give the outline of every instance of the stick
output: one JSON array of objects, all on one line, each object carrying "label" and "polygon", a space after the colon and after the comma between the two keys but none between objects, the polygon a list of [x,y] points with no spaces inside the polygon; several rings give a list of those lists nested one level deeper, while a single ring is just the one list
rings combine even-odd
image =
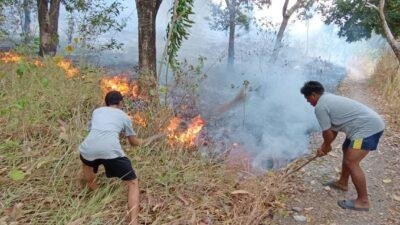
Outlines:
[{"label": "stick", "polygon": [[316,159],[317,158],[319,157],[317,156],[315,156],[311,158],[303,164],[294,170],[291,171],[286,174],[285,177],[286,177],[298,171],[305,166]]}]

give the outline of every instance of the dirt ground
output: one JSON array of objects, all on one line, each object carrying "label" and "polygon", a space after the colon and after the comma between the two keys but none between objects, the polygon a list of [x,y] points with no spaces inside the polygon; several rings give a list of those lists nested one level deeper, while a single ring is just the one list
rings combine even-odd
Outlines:
[{"label": "dirt ground", "polygon": [[[343,81],[338,90],[338,94],[357,100],[369,106],[378,112],[385,118],[386,123],[386,129],[384,135],[381,139],[378,150],[370,153],[361,163],[367,179],[367,185],[370,198],[370,212],[359,212],[341,209],[337,204],[337,200],[348,199],[354,199],[356,196],[356,191],[350,180],[348,193],[325,187],[323,183],[338,178],[342,159],[341,145],[344,139],[343,134],[340,134],[333,144],[334,150],[326,156],[318,159],[312,162],[294,175],[297,186],[294,188],[293,195],[288,197],[286,209],[279,213],[274,218],[274,224],[285,224],[289,225],[293,224],[362,225],[400,224],[400,133],[399,124],[393,123],[385,106],[387,101],[383,100],[376,90],[368,84],[368,79],[350,75]],[[322,140],[321,136],[317,134],[311,139],[311,145],[313,149],[318,148]]]}]

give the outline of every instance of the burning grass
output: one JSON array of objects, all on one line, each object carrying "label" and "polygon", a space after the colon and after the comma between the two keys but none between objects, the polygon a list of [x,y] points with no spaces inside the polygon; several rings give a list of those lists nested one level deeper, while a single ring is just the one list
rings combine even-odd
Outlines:
[{"label": "burning grass", "polygon": [[[93,109],[102,103],[102,91],[99,85],[101,79],[92,72],[80,71],[86,74],[69,80],[52,59],[45,59],[42,67],[37,67],[31,64],[24,65],[24,72],[19,72],[21,65],[0,63],[0,201],[0,224],[16,221],[20,224],[124,224],[126,208],[126,189],[121,181],[114,179],[106,179],[102,169],[98,175],[100,187],[96,192],[89,192],[79,186],[80,163],[76,146],[84,139],[86,123]],[[167,140],[147,147],[132,149],[125,145],[124,149],[132,160],[140,179],[141,201],[140,220],[142,224],[266,224],[276,210],[283,207],[285,196],[288,190],[288,181],[277,173],[268,173],[262,176],[254,176],[227,169],[225,163],[220,160],[202,157],[199,151],[174,151]],[[141,118],[146,122],[146,126],[134,125],[140,135],[147,136],[159,130],[161,126],[167,126],[172,114],[168,108],[149,108],[141,111]]]}]

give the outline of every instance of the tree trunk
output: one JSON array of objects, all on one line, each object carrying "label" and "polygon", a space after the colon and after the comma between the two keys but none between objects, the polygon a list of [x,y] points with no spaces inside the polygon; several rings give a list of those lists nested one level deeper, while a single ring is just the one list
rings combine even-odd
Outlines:
[{"label": "tree trunk", "polygon": [[235,0],[232,0],[229,6],[228,5],[229,13],[229,35],[228,54],[228,69],[233,69],[234,64],[235,52],[234,46],[235,44],[235,33],[236,21]]},{"label": "tree trunk", "polygon": [[24,0],[23,4],[24,16],[24,21],[22,29],[23,33],[24,39],[25,44],[29,43],[31,40],[31,29],[30,31],[31,19],[30,2],[29,0]]},{"label": "tree trunk", "polygon": [[287,27],[289,20],[293,13],[301,7],[306,3],[306,0],[297,0],[293,6],[288,10],[287,9],[289,1],[290,0],[285,0],[282,10],[282,22],[279,29],[275,43],[274,50],[273,48],[272,60],[274,61],[277,59],[279,51],[282,45],[282,41],[286,27]]},{"label": "tree trunk", "polygon": [[139,61],[139,70],[141,76],[153,77],[153,79],[157,80],[156,63],[157,65],[156,56],[156,18],[158,10],[162,0],[136,0],[136,5],[138,17],[138,39]]},{"label": "tree trunk", "polygon": [[53,56],[56,54],[59,41],[58,32],[58,24],[60,4],[60,0],[37,0],[38,14],[39,27],[40,33],[40,40],[39,55],[42,56],[48,55]]},{"label": "tree trunk", "polygon": [[380,0],[379,9],[379,14],[381,25],[384,31],[385,36],[388,42],[396,56],[400,64],[400,42],[398,42],[392,33],[387,23],[385,14],[384,10],[385,4],[385,0]]}]

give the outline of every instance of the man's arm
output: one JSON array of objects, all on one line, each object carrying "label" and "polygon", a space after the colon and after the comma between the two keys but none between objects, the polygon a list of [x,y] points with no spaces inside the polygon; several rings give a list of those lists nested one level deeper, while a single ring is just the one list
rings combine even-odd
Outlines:
[{"label": "man's arm", "polygon": [[330,129],[329,129],[322,132],[323,140],[324,140],[321,146],[317,151],[317,156],[319,156],[320,157],[325,155],[332,150],[331,144],[335,139],[337,135],[338,132],[334,131]]},{"label": "man's arm", "polygon": [[149,144],[157,139],[166,135],[165,133],[161,133],[161,134],[154,135],[148,138],[144,139],[139,138],[135,135],[132,135],[127,137],[130,144],[130,145],[135,146],[145,146]]}]

